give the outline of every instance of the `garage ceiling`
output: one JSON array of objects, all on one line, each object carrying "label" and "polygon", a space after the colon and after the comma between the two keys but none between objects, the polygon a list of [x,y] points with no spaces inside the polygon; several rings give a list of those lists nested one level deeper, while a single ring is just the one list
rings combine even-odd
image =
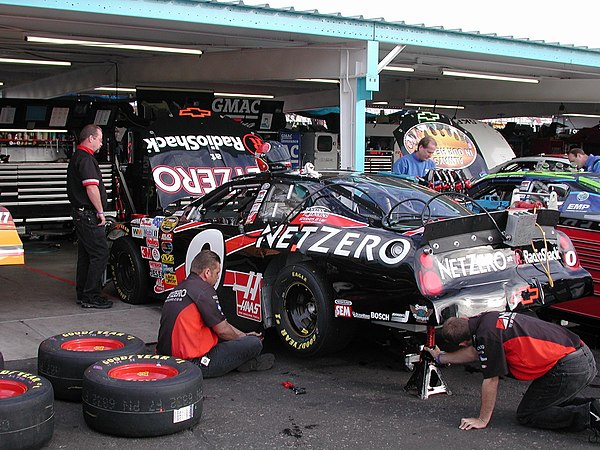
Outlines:
[{"label": "garage ceiling", "polygon": [[[259,20],[244,23],[247,27],[204,24],[196,16],[194,21],[148,18],[83,11],[82,2],[69,2],[76,6],[70,10],[17,6],[12,2],[0,2],[0,57],[71,61],[71,67],[34,66],[0,63],[0,79],[4,98],[51,98],[67,95],[94,93],[94,87],[105,86],[133,87],[137,86],[267,94],[284,101],[288,111],[339,105],[339,95],[337,85],[295,81],[295,78],[317,78],[339,76],[340,54],[364,48],[365,40],[319,30],[313,34],[269,29]],[[544,43],[540,44],[549,56],[546,61],[512,56],[497,56],[481,50],[481,45],[469,45],[481,38],[473,34],[406,26],[413,32],[436,33],[449,39],[464,38],[463,50],[452,49],[440,42],[440,46],[423,45],[424,39],[401,42],[380,38],[380,60],[398,44],[409,43],[391,64],[412,67],[414,72],[380,72],[380,92],[374,92],[373,101],[388,101],[390,106],[402,107],[406,101],[466,106],[457,116],[477,118],[522,115],[547,115],[561,112],[600,113],[600,52],[584,49],[572,49]],[[150,52],[31,43],[24,40],[27,35],[70,38],[75,37],[111,41],[200,49],[205,52],[202,56],[172,55]],[[539,85],[442,77],[443,68],[540,78]],[[196,8],[226,8],[247,14],[248,20],[277,10],[266,8],[187,1]],[[297,14],[297,20],[319,20],[323,25],[342,20],[359,25],[373,22],[334,16],[322,16],[312,13]],[[565,63],[564,55],[570,51],[588,58],[573,58],[578,64]],[[523,41],[496,38],[503,45],[523,46]],[[175,3],[157,1],[164,4],[166,17]],[[132,6],[147,3],[131,0],[123,3]],[[552,58],[553,51],[562,54],[562,58]],[[405,27],[401,23],[389,27]]]}]

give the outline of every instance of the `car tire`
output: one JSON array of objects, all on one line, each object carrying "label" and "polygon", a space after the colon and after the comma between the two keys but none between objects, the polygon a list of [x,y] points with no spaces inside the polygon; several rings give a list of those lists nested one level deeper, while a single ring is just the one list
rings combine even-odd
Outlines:
[{"label": "car tire", "polygon": [[93,364],[84,373],[82,398],[84,419],[90,428],[103,433],[126,437],[150,437],[170,434],[192,427],[200,420],[203,407],[203,380],[200,368],[191,362],[167,356],[153,355],[139,356],[134,355],[106,359]]},{"label": "car tire", "polygon": [[53,388],[49,381],[37,375],[15,370],[3,370],[0,374],[0,450],[36,449],[42,447],[51,440],[54,429],[54,407]]},{"label": "car tire", "polygon": [[2,353],[0,351],[0,370],[4,369],[4,361]]},{"label": "car tire", "polygon": [[354,331],[354,322],[348,321],[344,324],[342,319],[334,319],[333,289],[313,264],[304,262],[284,267],[279,273],[274,285],[273,311],[277,333],[290,350],[301,356],[311,356],[330,353],[341,349],[347,345],[351,338]]},{"label": "car tire", "polygon": [[109,260],[113,282],[119,298],[124,302],[130,304],[142,304],[147,302],[149,298],[148,294],[149,284],[149,266],[145,264],[141,257],[140,246],[133,242],[132,238],[126,237],[121,237],[113,242],[110,251],[110,256]]},{"label": "car tire", "polygon": [[87,367],[100,360],[117,356],[145,353],[145,343],[137,337],[122,332],[102,331],[76,331],[53,336],[43,341],[38,348],[38,373],[48,379],[53,385],[55,398],[70,401],[81,401],[81,392],[84,372]]}]

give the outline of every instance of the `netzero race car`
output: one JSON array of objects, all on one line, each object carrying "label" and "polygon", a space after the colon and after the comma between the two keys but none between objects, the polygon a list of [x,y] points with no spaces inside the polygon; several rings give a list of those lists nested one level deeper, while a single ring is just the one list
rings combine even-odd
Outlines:
[{"label": "netzero race car", "polygon": [[573,299],[591,293],[591,276],[581,267],[569,237],[553,228],[559,216],[553,211],[540,211],[535,217],[511,218],[509,212],[474,214],[447,196],[398,178],[349,172],[296,174],[264,172],[240,176],[180,209],[162,216],[137,218],[126,224],[119,224],[109,233],[112,240],[110,262],[114,282],[120,299],[129,303],[144,303],[152,293],[161,294],[172,289],[189,274],[190,264],[196,254],[207,247],[219,254],[224,264],[216,286],[223,311],[231,322],[245,330],[275,327],[281,338],[297,353],[312,354],[334,350],[346,344],[357,320],[398,328],[440,324],[451,316],[471,316],[486,310],[520,310]]}]

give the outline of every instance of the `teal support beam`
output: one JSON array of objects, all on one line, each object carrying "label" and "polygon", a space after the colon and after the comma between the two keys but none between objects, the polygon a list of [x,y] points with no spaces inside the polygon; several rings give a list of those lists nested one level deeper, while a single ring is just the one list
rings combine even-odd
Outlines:
[{"label": "teal support beam", "polygon": [[21,8],[25,7],[111,15],[243,28],[332,37],[364,41],[375,41],[491,55],[594,67],[600,67],[600,51],[581,47],[571,47],[543,42],[450,30],[397,23],[298,11],[236,4],[216,3],[209,0],[69,0],[24,0],[20,1],[0,1],[0,5]]}]

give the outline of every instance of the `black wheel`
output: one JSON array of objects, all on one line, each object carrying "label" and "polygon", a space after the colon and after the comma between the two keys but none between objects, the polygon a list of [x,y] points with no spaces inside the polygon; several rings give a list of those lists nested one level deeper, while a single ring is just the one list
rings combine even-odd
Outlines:
[{"label": "black wheel", "polygon": [[139,246],[134,243],[130,237],[121,237],[113,242],[110,252],[110,264],[113,281],[117,292],[121,300],[126,303],[133,304],[142,304],[148,301],[148,288],[149,268],[142,260]]},{"label": "black wheel", "polygon": [[84,372],[86,368],[97,361],[116,356],[145,353],[145,343],[137,337],[122,332],[110,331],[76,331],[53,336],[43,341],[38,348],[38,373],[48,379],[53,385],[55,398],[70,401],[81,401],[81,392]]},{"label": "black wheel", "polygon": [[36,375],[20,371],[3,370],[0,374],[0,450],[38,449],[45,445],[52,437],[54,429],[54,403],[52,386],[48,380]]},{"label": "black wheel", "polygon": [[274,287],[273,309],[276,325],[277,333],[285,344],[296,354],[308,356],[333,352],[346,346],[351,337],[354,330],[354,323],[344,319],[335,319],[332,288],[311,263],[300,263],[284,267],[278,274]]},{"label": "black wheel", "polygon": [[151,355],[133,355],[105,359],[92,365],[84,373],[82,398],[84,418],[88,426],[103,433],[128,437],[149,437],[174,433],[191,427],[200,421],[203,405],[203,380],[200,368],[191,362],[167,356]]}]

